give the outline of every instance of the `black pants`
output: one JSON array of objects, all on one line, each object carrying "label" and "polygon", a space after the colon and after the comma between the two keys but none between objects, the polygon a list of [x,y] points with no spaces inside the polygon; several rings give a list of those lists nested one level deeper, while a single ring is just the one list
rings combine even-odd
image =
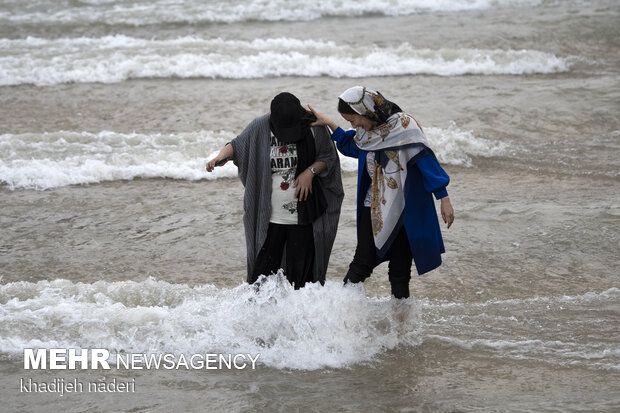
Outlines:
[{"label": "black pants", "polygon": [[[372,231],[371,215],[369,207],[365,207],[362,211],[358,234],[358,242],[353,260],[350,265],[349,269],[344,281],[353,283],[362,282],[370,276],[378,259]],[[391,247],[391,253],[388,268],[389,281],[390,281],[392,294],[397,298],[405,298],[409,297],[409,283],[411,276],[412,256],[404,225],[400,230]]]},{"label": "black pants", "polygon": [[284,251],[286,251],[285,274],[289,282],[297,289],[303,287],[305,283],[313,281],[313,266],[315,253],[312,224],[304,225],[286,225],[270,223],[268,229],[267,237],[258,255],[252,279],[253,284],[260,275],[270,275],[276,273],[280,269]]}]

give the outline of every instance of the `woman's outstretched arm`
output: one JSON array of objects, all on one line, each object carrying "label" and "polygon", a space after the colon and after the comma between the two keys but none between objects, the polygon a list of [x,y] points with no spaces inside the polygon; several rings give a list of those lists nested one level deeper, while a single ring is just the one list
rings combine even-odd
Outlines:
[{"label": "woman's outstretched arm", "polygon": [[224,148],[220,151],[216,157],[207,162],[206,167],[207,172],[212,172],[216,166],[222,166],[227,163],[227,161],[233,158],[234,152],[233,147],[231,143],[227,143]]}]

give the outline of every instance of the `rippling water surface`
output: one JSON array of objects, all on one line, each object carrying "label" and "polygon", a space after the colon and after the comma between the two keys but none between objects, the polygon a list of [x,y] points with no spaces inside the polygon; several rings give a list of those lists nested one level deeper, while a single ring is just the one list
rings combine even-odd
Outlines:
[{"label": "rippling water surface", "polygon": [[[0,364],[3,405],[10,411],[174,411],[617,411],[620,407],[620,299],[617,264],[620,223],[620,24],[620,9],[614,1],[579,0],[263,2],[90,0],[73,2],[0,0]],[[269,277],[258,291],[245,283],[245,247],[242,224],[243,191],[232,164],[207,175],[203,164],[255,117],[267,112],[271,98],[284,89],[337,119],[335,96],[357,83],[374,87],[418,118],[451,181],[448,190],[457,215],[454,226],[443,233],[447,251],[441,268],[412,280],[413,298],[400,303],[390,299],[386,267],[380,266],[363,287],[343,288],[341,283],[355,248],[355,160],[341,158],[346,196],[325,286],[294,291],[281,277]],[[105,348],[113,354],[159,354],[242,353],[261,354],[256,370],[24,370],[23,348]],[[20,379],[50,382],[55,379],[90,381],[136,380],[132,394],[36,394],[20,391]]]}]

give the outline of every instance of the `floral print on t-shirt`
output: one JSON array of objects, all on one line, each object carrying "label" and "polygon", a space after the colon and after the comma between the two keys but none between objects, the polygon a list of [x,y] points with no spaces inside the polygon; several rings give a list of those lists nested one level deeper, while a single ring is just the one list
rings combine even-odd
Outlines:
[{"label": "floral print on t-shirt", "polygon": [[270,159],[273,185],[272,190],[272,213],[271,222],[286,224],[297,224],[297,200],[294,195],[295,191],[294,185],[295,179],[295,173],[297,165],[297,149],[295,144],[288,144],[281,142],[272,135],[271,140],[271,146]]}]

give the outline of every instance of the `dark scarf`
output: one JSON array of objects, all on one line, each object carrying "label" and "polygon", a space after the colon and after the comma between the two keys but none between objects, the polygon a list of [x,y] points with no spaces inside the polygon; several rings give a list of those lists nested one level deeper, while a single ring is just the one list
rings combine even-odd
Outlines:
[{"label": "dark scarf", "polygon": [[[297,164],[295,176],[296,177],[314,163],[316,155],[316,149],[314,137],[311,130],[310,124],[316,121],[316,117],[311,114],[303,115],[302,122],[301,134],[297,140],[293,140],[283,141],[286,143],[295,143],[297,148]],[[314,177],[312,184],[312,193],[308,194],[306,201],[297,201],[298,223],[303,225],[311,223],[325,212],[327,205],[320,182],[320,178]],[[270,119],[270,128],[272,132],[277,139],[282,140],[276,133]]]},{"label": "dark scarf", "polygon": [[389,118],[394,114],[402,111],[400,107],[396,104],[386,99],[377,91],[379,98],[375,100],[375,104],[373,112],[368,112],[362,116],[377,122],[377,126],[386,123]]}]

